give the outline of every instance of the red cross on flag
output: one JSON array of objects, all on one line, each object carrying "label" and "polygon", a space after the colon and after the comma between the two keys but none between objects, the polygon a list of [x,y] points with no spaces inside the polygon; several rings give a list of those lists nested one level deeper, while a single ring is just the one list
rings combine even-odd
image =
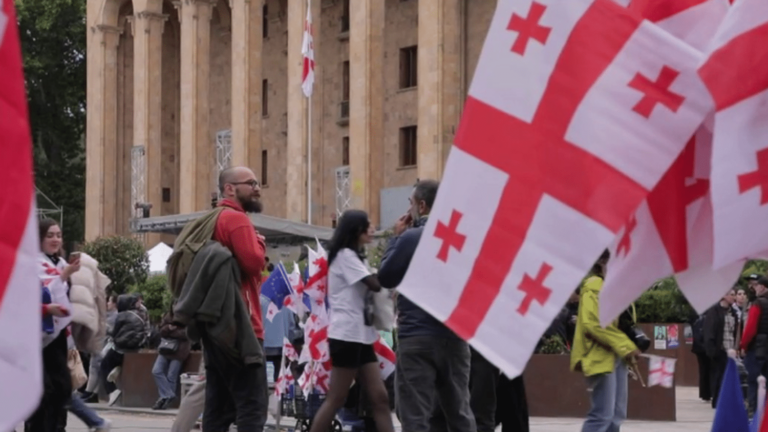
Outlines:
[{"label": "red cross on flag", "polygon": [[[709,192],[709,182],[712,147],[712,133],[702,125],[673,164],[632,217],[610,248],[611,253],[606,280],[600,295],[600,321],[605,325],[615,318],[657,280],[674,274],[681,289],[695,308],[701,313],[722,297],[724,287],[731,287],[737,279],[742,267],[740,262],[719,270],[712,270],[713,235],[711,202]],[[652,22],[698,50],[703,50],[712,40],[729,7],[727,0],[632,0],[629,10]]]},{"label": "red cross on flag", "polygon": [[540,337],[591,266],[674,161],[712,106],[695,69],[702,59],[701,53],[610,0],[500,0],[480,57],[456,139],[436,201],[413,260],[399,290],[460,335],[511,378],[521,374]]},{"label": "red cross on flag", "polygon": [[716,107],[711,175],[714,222],[714,267],[721,268],[749,257],[761,256],[768,246],[768,172],[768,53],[768,2],[761,0],[737,0],[731,7],[715,37],[709,57],[699,72],[714,100]]},{"label": "red cross on flag", "polygon": [[38,404],[42,391],[41,338],[41,283],[37,276],[38,257],[40,253],[34,197],[32,151],[20,46],[13,0],[0,0],[0,198],[0,288],[0,326],[6,331],[0,331],[0,401],[0,430],[12,430],[32,413]]},{"label": "red cross on flag", "polygon": [[314,58],[313,32],[311,12],[311,1],[307,0],[307,12],[304,29],[302,44],[303,67],[302,74],[302,88],[303,92],[306,97],[311,97],[313,91],[315,63]]},{"label": "red cross on flag", "polygon": [[666,388],[671,388],[674,384],[674,376],[676,359],[649,355],[649,366],[648,387],[659,385]]}]

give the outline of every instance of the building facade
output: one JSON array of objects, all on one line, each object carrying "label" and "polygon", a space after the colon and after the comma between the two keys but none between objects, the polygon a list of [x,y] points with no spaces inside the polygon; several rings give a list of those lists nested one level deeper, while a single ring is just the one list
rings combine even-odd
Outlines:
[{"label": "building facade", "polygon": [[[301,47],[308,0],[87,0],[88,38],[86,240],[109,234],[129,234],[130,220],[151,206],[150,216],[190,213],[209,208],[220,168],[230,165],[248,165],[261,177],[265,214],[305,222],[311,209],[311,224],[330,226],[340,210],[349,207],[367,209],[375,225],[387,224],[406,210],[408,190],[420,178],[440,178],[456,130],[465,97],[497,0],[311,0],[314,33],[315,85],[310,107],[301,90],[302,60]],[[311,171],[311,208],[307,186]],[[307,161],[311,135],[311,165]]]}]

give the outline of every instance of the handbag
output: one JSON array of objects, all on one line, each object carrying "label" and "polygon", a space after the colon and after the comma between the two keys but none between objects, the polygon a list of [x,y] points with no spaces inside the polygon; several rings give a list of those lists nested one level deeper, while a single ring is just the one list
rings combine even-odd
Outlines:
[{"label": "handbag", "polygon": [[179,341],[176,339],[162,338],[158,347],[158,351],[161,355],[168,356],[175,354],[178,350],[179,346]]},{"label": "handbag", "polygon": [[77,389],[83,386],[88,380],[88,378],[85,372],[79,352],[75,349],[69,349],[68,352],[67,364],[70,372],[71,381],[73,389]]},{"label": "handbag", "polygon": [[395,309],[393,296],[393,292],[394,291],[382,288],[379,292],[372,292],[373,318],[373,325],[377,330],[390,332],[393,329],[395,317]]}]

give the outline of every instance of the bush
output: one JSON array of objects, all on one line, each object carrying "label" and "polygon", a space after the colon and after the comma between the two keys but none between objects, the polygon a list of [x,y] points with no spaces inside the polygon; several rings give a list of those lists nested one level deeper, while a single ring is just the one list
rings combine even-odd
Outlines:
[{"label": "bush", "polygon": [[144,283],[147,279],[149,267],[148,258],[142,243],[136,239],[118,236],[102,237],[83,245],[83,252],[95,258],[99,263],[99,268],[112,282],[108,292],[119,295],[126,292],[130,286]]},{"label": "bush", "polygon": [[173,298],[171,293],[167,287],[167,279],[166,275],[156,275],[147,279],[145,282],[132,286],[130,290],[131,293],[141,293],[143,297],[143,302],[148,311],[151,322],[155,323],[159,322],[164,314],[170,309]]},{"label": "bush", "polygon": [[641,323],[683,323],[688,322],[691,316],[695,315],[695,312],[683,294],[679,289],[675,280],[671,277],[660,280],[650,289],[645,292],[635,303],[637,314],[637,320]]}]

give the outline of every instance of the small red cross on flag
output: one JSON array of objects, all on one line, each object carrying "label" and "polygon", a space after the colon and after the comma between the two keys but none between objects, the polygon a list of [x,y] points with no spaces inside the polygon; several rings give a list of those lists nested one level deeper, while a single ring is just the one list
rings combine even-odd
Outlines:
[{"label": "small red cross on flag", "polygon": [[714,39],[709,57],[699,72],[714,100],[716,107],[711,174],[711,187],[714,229],[714,268],[720,268],[737,263],[746,258],[762,256],[768,247],[768,199],[768,165],[765,154],[768,148],[768,130],[766,120],[768,116],[768,47],[768,3],[761,0],[737,0],[731,7]]},{"label": "small red cross on flag", "polygon": [[[673,275],[693,306],[702,313],[722,296],[723,287],[732,286],[741,269],[740,263],[717,271],[712,269],[712,217],[709,187],[712,138],[710,130],[702,125],[680,155],[649,195],[611,247],[612,258],[608,265],[608,275],[600,295],[600,312],[602,324],[608,324],[659,279]],[[628,8],[658,25],[692,47],[703,48],[711,42],[715,31],[728,11],[727,0],[669,0],[662,2],[651,0],[633,0]]]},{"label": "small red cross on flag", "polygon": [[[510,377],[519,376],[540,337],[587,271],[669,167],[712,106],[696,72],[702,54],[610,0],[499,0],[477,67],[454,146],[449,157],[438,195],[416,252],[399,290],[466,340]],[[449,232],[464,236],[447,253],[444,244]],[[526,33],[530,37],[524,50],[509,50]],[[649,79],[640,86],[636,80],[638,74]],[[527,19],[527,27],[513,16]],[[508,30],[517,21],[519,31]]]}]

